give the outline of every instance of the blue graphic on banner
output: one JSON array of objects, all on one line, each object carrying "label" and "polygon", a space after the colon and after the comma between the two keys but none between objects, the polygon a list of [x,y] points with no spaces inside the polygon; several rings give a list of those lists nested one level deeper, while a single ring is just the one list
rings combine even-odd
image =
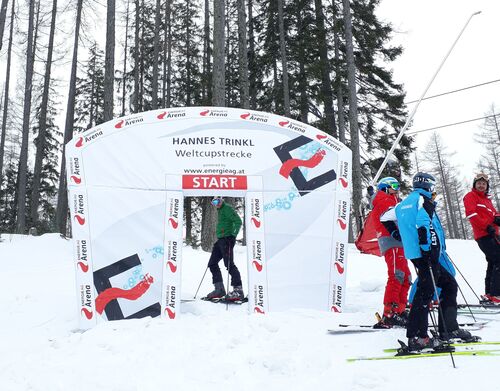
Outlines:
[{"label": "blue graphic on banner", "polygon": [[125,284],[121,287],[124,289],[128,289],[132,288],[138,284],[138,283],[144,279],[144,274],[142,268],[142,264],[140,265],[135,267],[131,269],[130,270],[131,274],[127,280],[126,284]]},{"label": "blue graphic on banner", "polygon": [[282,197],[278,197],[274,200],[264,205],[264,211],[268,211],[273,209],[286,211],[292,209],[292,204],[295,199],[300,198],[299,194],[297,189],[292,189],[287,195]]},{"label": "blue graphic on banner", "polygon": [[154,259],[158,258],[159,256],[162,260],[164,252],[163,246],[155,246],[154,248],[148,249],[145,250],[147,254],[148,254]]},{"label": "blue graphic on banner", "polygon": [[[303,160],[307,160],[309,159],[322,147],[320,143],[319,143],[315,141],[308,143],[301,146],[301,147],[297,148],[298,154],[297,158]],[[309,169],[306,167],[299,167],[299,168],[303,175],[306,180],[308,179],[308,175]]]}]

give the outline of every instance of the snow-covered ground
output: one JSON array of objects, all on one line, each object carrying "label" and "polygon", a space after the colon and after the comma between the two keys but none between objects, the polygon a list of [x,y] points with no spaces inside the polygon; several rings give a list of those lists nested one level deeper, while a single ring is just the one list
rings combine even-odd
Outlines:
[{"label": "snow-covered ground", "polygon": [[[348,357],[384,355],[382,349],[397,346],[396,339],[406,337],[402,329],[363,334],[337,335],[327,334],[326,330],[340,323],[375,323],[374,312],[380,311],[385,281],[385,262],[380,258],[360,254],[353,246],[349,248],[347,279],[347,301],[344,314],[299,309],[264,315],[248,314],[245,306],[229,306],[197,301],[182,304],[180,317],[174,322],[151,318],[103,323],[84,333],[78,332],[74,271],[71,242],[54,235],[32,237],[4,235],[0,248],[0,265],[2,281],[0,336],[0,390],[104,390],[108,391],[147,390],[288,390],[400,390],[444,389],[459,390],[500,389],[496,371],[500,363],[500,357],[455,357],[457,369],[453,368],[449,356],[406,360],[347,362]],[[485,261],[475,242],[449,240],[449,254],[478,294],[482,293]],[[193,297],[206,266],[208,254],[185,247],[184,256],[182,297]],[[491,322],[482,330],[475,333],[487,340],[500,340],[500,315],[489,315]],[[244,277],[245,249],[237,246],[236,259]],[[470,302],[476,301],[473,293],[459,276],[462,290]],[[199,295],[207,293],[212,287],[207,275]]]}]

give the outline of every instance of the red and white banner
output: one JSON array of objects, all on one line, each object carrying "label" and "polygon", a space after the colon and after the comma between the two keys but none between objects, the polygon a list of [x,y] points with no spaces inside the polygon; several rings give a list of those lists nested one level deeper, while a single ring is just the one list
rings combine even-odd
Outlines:
[{"label": "red and white banner", "polygon": [[346,247],[351,185],[351,151],[336,139],[309,125],[273,114],[233,108],[189,107],[149,111],[116,119],[75,135],[66,146],[67,174],[76,270],[80,327],[86,329],[99,322],[148,316],[178,319],[181,295],[182,205],[185,196],[246,197],[246,212],[249,312],[265,313],[293,308],[313,308],[331,311],[341,310],[345,296]]},{"label": "red and white banner", "polygon": [[162,293],[162,316],[167,319],[175,319],[179,311],[180,305],[182,252],[183,238],[182,232],[183,222],[183,196],[182,192],[178,192],[168,191],[166,201],[165,225],[164,258]]},{"label": "red and white banner", "polygon": [[267,270],[265,230],[263,205],[264,205],[262,192],[248,192],[246,198],[246,222],[248,269],[249,288],[248,293],[249,304],[250,308],[254,313],[263,314],[268,311],[268,297]]}]

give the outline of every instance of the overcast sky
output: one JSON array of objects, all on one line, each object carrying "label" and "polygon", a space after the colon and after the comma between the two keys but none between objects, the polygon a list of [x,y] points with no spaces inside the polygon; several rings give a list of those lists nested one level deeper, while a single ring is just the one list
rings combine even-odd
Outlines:
[{"label": "overcast sky", "polygon": [[[395,31],[393,43],[404,45],[404,53],[393,65],[395,81],[404,84],[407,94],[407,101],[417,100],[422,94],[448,51],[472,13],[482,11],[479,15],[473,17],[448,59],[430,88],[426,96],[430,96],[494,80],[500,79],[500,0],[382,0],[377,13],[381,19],[392,24]],[[489,111],[492,104],[496,105],[496,113],[500,113],[500,81],[488,85],[471,89],[422,102],[415,115],[411,131],[415,131],[482,117]],[[450,152],[456,151],[454,161],[461,166],[462,175],[469,181],[482,152],[481,147],[474,142],[473,137],[484,120],[438,129]],[[416,140],[418,148],[424,148],[432,132],[418,133]],[[414,105],[408,105],[409,111],[413,110]]]}]

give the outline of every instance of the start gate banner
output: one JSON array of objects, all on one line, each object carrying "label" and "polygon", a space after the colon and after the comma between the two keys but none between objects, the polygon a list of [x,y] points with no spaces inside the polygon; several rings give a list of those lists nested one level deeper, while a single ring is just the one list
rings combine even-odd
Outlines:
[{"label": "start gate banner", "polygon": [[273,114],[233,108],[191,107],[150,111],[113,120],[81,133],[76,133],[66,147],[67,174],[76,270],[80,327],[86,329],[102,321],[153,316],[175,319],[180,315],[183,215],[183,196],[210,196],[245,197],[246,210],[248,282],[244,282],[249,293],[249,312],[261,313],[297,308],[313,308],[336,312],[341,311],[345,296],[345,279],[351,183],[351,151],[336,139],[306,124]]}]

